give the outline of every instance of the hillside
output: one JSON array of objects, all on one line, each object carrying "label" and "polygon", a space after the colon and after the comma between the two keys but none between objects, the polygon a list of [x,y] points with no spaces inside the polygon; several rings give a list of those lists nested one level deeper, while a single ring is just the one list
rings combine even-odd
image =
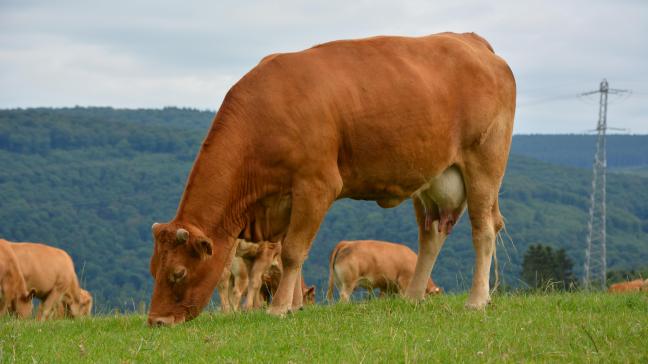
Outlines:
[{"label": "hillside", "polygon": [[[73,256],[85,286],[94,293],[99,307],[118,307],[133,309],[142,301],[148,301],[152,281],[148,272],[148,262],[152,247],[150,228],[152,221],[167,221],[173,216],[196,152],[214,113],[185,109],[169,108],[161,110],[115,110],[107,108],[0,110],[0,236],[13,241],[40,241],[64,248]],[[522,256],[529,244],[541,243],[565,248],[575,263],[576,274],[580,273],[585,242],[587,202],[590,186],[590,170],[554,165],[514,154],[511,159],[502,191],[502,209],[513,244],[506,239],[498,248],[498,256],[504,272],[503,277],[508,284],[516,285]],[[382,209],[372,202],[343,200],[336,203],[327,216],[305,266],[306,279],[322,288],[327,276],[327,259],[332,246],[341,239],[379,239],[403,242],[412,247],[416,247],[416,231],[411,204],[407,202],[394,209]],[[610,174],[608,194],[608,264],[611,269],[642,267],[648,262],[648,179],[634,174]],[[448,291],[469,287],[473,253],[467,221],[465,216],[444,247],[434,272],[434,279]],[[641,166],[640,143],[648,145],[648,136],[641,136],[638,143],[621,143],[618,147],[635,159],[623,167]],[[525,138],[515,136],[513,151],[531,150]],[[544,149],[558,155],[554,147]],[[538,152],[538,159],[549,159]],[[588,137],[566,136],[578,140]],[[546,136],[547,140],[554,140],[557,136]],[[563,154],[572,155],[568,148]]]},{"label": "hillside", "polygon": [[[511,153],[530,157],[551,163],[590,169],[592,166],[597,136],[593,135],[515,135]],[[608,165],[613,171],[619,169],[628,170],[639,167],[648,167],[648,135],[607,135],[607,157]]]}]

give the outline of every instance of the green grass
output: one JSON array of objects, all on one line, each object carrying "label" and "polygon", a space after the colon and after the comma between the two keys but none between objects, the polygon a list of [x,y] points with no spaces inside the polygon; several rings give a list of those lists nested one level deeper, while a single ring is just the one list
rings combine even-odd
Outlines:
[{"label": "green grass", "polygon": [[177,327],[152,329],[146,326],[144,316],[138,315],[102,317],[44,323],[6,319],[0,320],[0,362],[189,362],[193,363],[252,362],[467,362],[648,362],[648,294],[619,295],[576,293],[575,294],[509,295],[496,296],[486,311],[467,311],[463,306],[466,295],[448,295],[432,298],[417,306],[397,298],[311,307],[282,319],[268,316],[262,312],[224,315],[215,312],[205,313],[195,320]]}]

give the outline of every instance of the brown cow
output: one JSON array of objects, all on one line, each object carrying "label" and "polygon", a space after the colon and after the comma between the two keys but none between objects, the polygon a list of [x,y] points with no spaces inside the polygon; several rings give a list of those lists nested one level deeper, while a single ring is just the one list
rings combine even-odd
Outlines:
[{"label": "brown cow", "polygon": [[[270,303],[278,288],[282,273],[283,273],[283,268],[280,259],[276,259],[267,271],[263,274],[262,279],[261,296],[265,302]],[[315,304],[315,291],[316,287],[313,285],[307,286],[302,275],[301,282],[301,289],[302,299],[304,304]]]},{"label": "brown cow", "polygon": [[38,310],[37,317],[40,321],[57,317],[58,305],[63,305],[69,317],[79,317],[82,311],[88,309],[83,307],[79,284],[71,257],[61,249],[38,243],[13,243],[11,245],[21,267],[28,289],[33,290],[35,296],[42,300]]},{"label": "brown cow", "polygon": [[[413,276],[418,255],[405,245],[388,242],[369,240],[361,240],[359,241],[342,241],[338,243],[330,255],[329,264],[329,284],[327,292],[327,298],[330,302],[333,297],[333,290],[334,284],[339,288],[341,301],[349,301],[351,294],[357,286],[370,290],[379,289],[382,295],[388,293],[395,293],[402,294],[408,286]],[[428,277],[425,294],[437,294],[441,292],[440,288],[436,286],[432,279]]]},{"label": "brown cow", "polygon": [[[91,316],[92,309],[93,303],[93,298],[90,292],[86,290],[81,288],[79,292],[80,297],[79,302],[79,316]],[[74,318],[71,307],[67,304],[61,302],[56,309],[55,318]]]},{"label": "brown cow", "polygon": [[648,280],[644,281],[643,279],[635,279],[635,280],[617,283],[613,284],[609,287],[608,292],[613,293],[637,292],[643,289],[644,285],[648,285]]},{"label": "brown cow", "polygon": [[[238,239],[236,253],[229,268],[224,271],[223,279],[217,286],[221,300],[221,308],[223,312],[238,311],[242,296],[246,297],[245,309],[258,308],[265,303],[269,303],[276,290],[281,276],[280,245],[276,243],[263,242],[259,244],[246,242],[242,239]],[[307,287],[302,277],[301,288],[305,303],[311,304],[315,302],[315,286]],[[253,298],[249,300],[250,294],[254,294]],[[258,272],[262,272],[260,278]],[[259,291],[255,287],[260,287]]]},{"label": "brown cow", "polygon": [[[470,308],[483,308],[489,301],[489,276],[497,232],[504,226],[497,199],[505,171],[511,140],[516,100],[515,78],[505,61],[495,54],[488,42],[474,33],[443,33],[420,37],[378,37],[330,42],[299,52],[268,55],[229,90],[198,153],[173,221],[155,226],[150,271],[155,280],[148,320],[151,325],[177,324],[196,317],[207,304],[224,270],[229,264],[237,236],[250,241],[282,241],[283,274],[268,313],[280,315],[303,306],[299,290],[302,265],[324,217],[335,200],[345,198],[376,201],[381,207],[394,207],[409,197],[413,199],[419,230],[419,253],[414,276],[405,294],[415,300],[424,298],[426,285],[441,246],[467,204],[476,256],[472,287],[466,305]],[[182,280],[170,280],[173,271],[187,270]]]},{"label": "brown cow", "polygon": [[32,293],[28,291],[21,269],[14,251],[10,248],[12,243],[0,238],[0,316],[10,312],[20,318],[26,318],[30,317],[33,309],[32,300]]}]

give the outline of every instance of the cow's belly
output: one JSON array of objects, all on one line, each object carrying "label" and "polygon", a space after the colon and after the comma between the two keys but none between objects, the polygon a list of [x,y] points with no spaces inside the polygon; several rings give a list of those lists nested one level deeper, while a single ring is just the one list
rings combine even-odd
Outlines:
[{"label": "cow's belly", "polygon": [[456,211],[462,209],[466,199],[464,181],[460,171],[456,166],[452,166],[441,172],[435,170],[436,176],[427,178],[421,173],[408,176],[406,172],[398,176],[393,176],[392,180],[381,179],[377,181],[350,182],[351,186],[343,190],[341,197],[363,200],[374,200],[382,207],[388,208],[397,206],[405,199],[418,196],[423,202],[425,206],[431,209],[435,204],[439,211]]},{"label": "cow's belly", "polygon": [[349,151],[342,149],[338,158],[338,166],[343,182],[343,189],[340,197],[364,200],[373,200],[383,207],[394,207],[404,200],[411,197],[418,191],[428,189],[433,181],[443,175],[444,171],[454,164],[459,153],[457,138],[445,137],[439,133],[450,134],[447,128],[431,126],[438,125],[430,120],[430,125],[421,126],[417,124],[403,130],[393,130],[387,127],[379,133],[379,137],[371,138],[367,136],[363,141],[356,141],[356,146]]}]

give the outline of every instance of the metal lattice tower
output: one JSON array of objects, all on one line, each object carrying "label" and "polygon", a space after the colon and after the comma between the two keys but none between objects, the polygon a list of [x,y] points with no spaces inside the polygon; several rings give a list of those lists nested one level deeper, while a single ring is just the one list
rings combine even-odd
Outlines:
[{"label": "metal lattice tower", "polygon": [[587,244],[585,255],[584,274],[584,285],[587,290],[595,287],[606,288],[606,170],[607,166],[606,153],[607,110],[608,94],[615,94],[627,92],[627,90],[610,89],[605,78],[600,84],[600,88],[594,91],[583,93],[582,96],[600,93],[599,114],[597,129],[597,140],[593,166],[592,187],[590,198]]}]

